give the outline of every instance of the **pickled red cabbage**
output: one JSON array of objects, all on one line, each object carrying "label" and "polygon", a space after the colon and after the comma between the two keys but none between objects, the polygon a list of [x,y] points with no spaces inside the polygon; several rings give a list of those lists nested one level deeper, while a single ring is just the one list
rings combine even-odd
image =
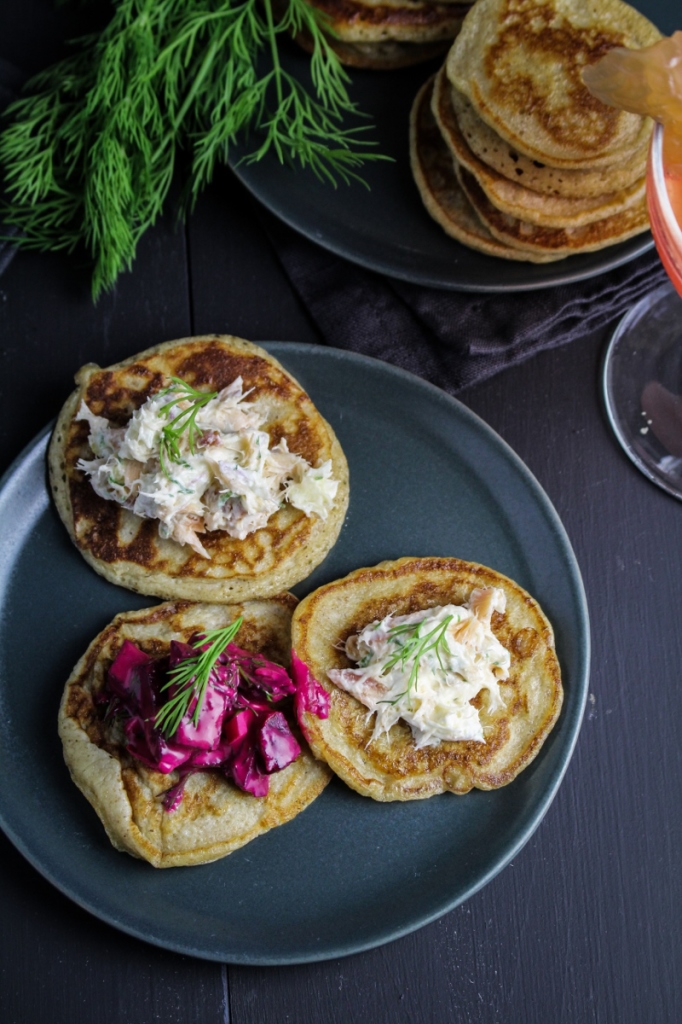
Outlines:
[{"label": "pickled red cabbage", "polygon": [[291,654],[292,664],[292,673],[296,688],[295,704],[297,717],[301,722],[301,717],[304,712],[311,713],[322,719],[328,718],[330,706],[330,695],[313,676],[308,667],[292,650]]},{"label": "pickled red cabbage", "polygon": [[295,695],[296,713],[305,710],[327,718],[330,698],[301,661],[293,655],[294,680],[283,667],[229,643],[212,668],[196,721],[197,697],[193,697],[172,738],[168,738],[154,722],[159,709],[176,694],[173,683],[169,684],[169,672],[201,651],[203,635],[195,635],[188,644],[172,640],[168,657],[152,658],[127,639],[111,664],[104,689],[96,695],[96,705],[103,707],[107,718],[114,716],[120,720],[124,746],[129,754],[151,769],[166,775],[178,771],[181,779],[164,794],[163,807],[170,813],[180,805],[188,779],[198,770],[220,769],[237,787],[258,798],[268,795],[270,775],[292,764],[302,752],[283,710],[273,706]]},{"label": "pickled red cabbage", "polygon": [[292,733],[285,717],[280,711],[275,711],[268,716],[260,727],[259,736],[259,742],[260,750],[265,767],[265,771],[269,774],[283,769],[295,760],[301,752],[301,748]]}]

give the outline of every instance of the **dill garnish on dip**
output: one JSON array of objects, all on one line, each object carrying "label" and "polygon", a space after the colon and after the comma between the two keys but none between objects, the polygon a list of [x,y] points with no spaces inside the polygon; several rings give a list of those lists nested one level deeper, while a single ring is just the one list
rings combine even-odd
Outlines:
[{"label": "dill garnish on dip", "polygon": [[467,602],[462,605],[445,605],[405,615],[389,615],[379,621],[373,621],[345,642],[345,653],[359,665],[351,669],[332,669],[327,674],[332,682],[357,698],[376,716],[372,739],[388,731],[400,718],[410,726],[418,749],[445,740],[456,741],[469,740],[483,742],[484,736],[477,708],[471,702],[483,688],[488,690],[491,710],[505,705],[497,685],[509,676],[510,654],[494,635],[490,624],[493,611],[505,612],[505,593],[498,587],[472,590]]}]

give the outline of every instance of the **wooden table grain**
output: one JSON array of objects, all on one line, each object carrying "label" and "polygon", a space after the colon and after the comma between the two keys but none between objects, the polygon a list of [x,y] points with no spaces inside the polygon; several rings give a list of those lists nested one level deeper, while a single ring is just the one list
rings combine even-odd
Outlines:
[{"label": "wooden table grain", "polygon": [[[606,425],[597,382],[606,330],[533,359],[459,395],[515,449],[544,487],[566,526],[583,574],[592,620],[593,656],[588,709],[573,759],[556,799],[536,833],[508,867],[480,892],[437,922],[394,943],[347,959],[288,968],[235,968],[180,956],[127,937],[78,908],[48,884],[0,833],[0,1021],[4,1024],[446,1024],[675,1024],[682,1019],[682,856],[682,771],[680,666],[682,662],[682,506],[639,475],[621,452]],[[230,332],[256,340],[319,340],[258,224],[250,200],[228,171],[222,171],[185,229],[169,214],[143,240],[132,272],[93,307],[86,268],[73,258],[20,253],[0,280],[0,455],[3,469],[60,408],[79,365],[89,360],[108,364],[158,341],[200,332]],[[22,56],[19,32],[14,52],[0,56]]]}]

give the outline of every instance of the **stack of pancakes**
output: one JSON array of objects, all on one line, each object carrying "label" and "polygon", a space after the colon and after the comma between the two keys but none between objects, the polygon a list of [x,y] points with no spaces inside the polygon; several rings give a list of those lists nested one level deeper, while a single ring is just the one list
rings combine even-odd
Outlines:
[{"label": "stack of pancakes", "polygon": [[[357,67],[388,70],[404,67],[427,60],[444,52],[458,33],[464,16],[471,6],[471,0],[375,0],[307,0],[308,3],[323,14],[329,26],[328,41],[343,63]],[[311,39],[304,31],[295,38],[307,51],[312,52]]]},{"label": "stack of pancakes", "polygon": [[645,17],[618,0],[507,0],[479,0],[468,14],[441,71],[422,88],[414,103],[411,119],[411,162],[416,181],[428,211],[449,234],[473,248],[508,259],[547,262],[614,244],[648,229],[644,173],[651,125],[647,119],[605,106],[589,94],[582,81],[582,70],[616,45],[639,49],[660,39],[660,33]]}]

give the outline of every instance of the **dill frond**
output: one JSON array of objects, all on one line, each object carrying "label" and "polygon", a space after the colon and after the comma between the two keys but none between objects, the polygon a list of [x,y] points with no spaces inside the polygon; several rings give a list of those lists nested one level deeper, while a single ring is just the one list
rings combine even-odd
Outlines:
[{"label": "dill frond", "polygon": [[[186,190],[190,205],[212,179],[217,164],[227,161],[231,146],[247,132],[254,147],[246,159],[253,163],[272,153],[280,163],[310,168],[317,178],[332,184],[360,179],[358,171],[367,159],[382,159],[363,134],[367,126],[343,127],[347,115],[361,115],[347,93],[348,76],[325,37],[325,17],[303,0],[279,0],[276,13],[271,0],[115,0],[112,18],[103,32],[75,41],[73,54],[30,80],[23,96],[5,111],[6,126],[0,135],[0,163],[5,191],[0,217],[19,231],[18,245],[31,249],[71,252],[83,244],[93,260],[92,297],[112,287],[120,273],[131,266],[139,240],[165,208],[180,149],[188,153],[190,174]],[[279,59],[278,37],[302,31],[312,40],[311,92],[285,70]]]},{"label": "dill frond", "polygon": [[[243,622],[242,616],[223,629],[208,631],[192,645],[197,652],[195,656],[184,660],[170,671],[168,679],[161,691],[173,690],[173,693],[157,712],[154,722],[157,728],[170,738],[174,735],[196,697],[196,702],[192,717],[193,724],[197,725],[211,673],[219,657],[236,636]],[[201,649],[206,644],[210,646],[205,650]]]}]

